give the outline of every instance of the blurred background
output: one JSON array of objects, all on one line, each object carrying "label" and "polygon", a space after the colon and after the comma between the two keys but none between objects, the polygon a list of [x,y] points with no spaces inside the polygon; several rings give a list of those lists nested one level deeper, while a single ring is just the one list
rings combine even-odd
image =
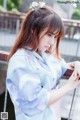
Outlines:
[{"label": "blurred background", "polygon": [[[76,0],[68,0],[70,1],[64,0],[25,0],[0,0],[0,51],[1,53],[8,52],[9,52],[12,46],[13,46],[17,36],[20,29],[21,24],[25,15],[29,10],[31,7],[32,9],[32,2],[35,7],[37,3],[44,4],[51,6],[61,17],[64,24],[65,35],[60,44],[60,51],[62,56],[66,61],[67,62],[78,60],[80,61],[80,1]],[[0,112],[3,112],[5,105],[4,106],[5,98],[5,92],[6,88],[5,83],[6,74],[7,66],[7,62],[0,60]],[[72,104],[72,99],[74,91],[71,91],[71,92],[64,96],[61,100],[61,114],[62,120],[67,120],[70,112],[71,102]],[[79,86],[76,91],[74,102],[72,109],[70,119],[68,120],[80,120],[80,105],[79,107],[80,99],[80,91]],[[6,105],[6,110],[9,114],[9,120],[15,120],[14,111],[13,105],[10,99],[9,94],[7,94]],[[60,83],[58,84],[61,86],[66,83],[66,81],[69,79],[62,79]]]}]

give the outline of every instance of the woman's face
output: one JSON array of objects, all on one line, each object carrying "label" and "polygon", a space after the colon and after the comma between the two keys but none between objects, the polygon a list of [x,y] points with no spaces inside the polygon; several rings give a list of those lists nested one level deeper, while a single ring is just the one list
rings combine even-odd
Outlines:
[{"label": "woman's face", "polygon": [[55,38],[54,40],[54,35],[50,33],[46,33],[48,34],[43,35],[45,34],[41,35],[43,37],[40,37],[38,49],[45,52],[45,51],[49,49],[50,46],[56,47],[54,46],[56,42]]}]

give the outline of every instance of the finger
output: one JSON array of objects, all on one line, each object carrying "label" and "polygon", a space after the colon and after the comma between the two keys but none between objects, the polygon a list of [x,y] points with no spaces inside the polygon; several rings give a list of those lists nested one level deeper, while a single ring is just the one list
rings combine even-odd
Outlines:
[{"label": "finger", "polygon": [[77,78],[77,72],[75,71],[74,70],[70,78],[73,80],[76,80]]},{"label": "finger", "polygon": [[76,77],[76,75],[80,77],[80,69],[75,69],[74,72],[74,77]]},{"label": "finger", "polygon": [[78,78],[80,81],[80,74],[78,74]]},{"label": "finger", "polygon": [[79,73],[76,71],[75,70],[73,74],[75,80],[76,79],[80,79],[80,73]]},{"label": "finger", "polygon": [[73,73],[74,78],[77,78],[77,71],[75,69]]}]

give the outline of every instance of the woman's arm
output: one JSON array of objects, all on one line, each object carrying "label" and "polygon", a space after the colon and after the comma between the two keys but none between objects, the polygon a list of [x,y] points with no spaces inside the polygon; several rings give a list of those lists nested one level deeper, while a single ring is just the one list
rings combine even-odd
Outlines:
[{"label": "woman's arm", "polygon": [[52,89],[50,92],[50,98],[48,102],[48,106],[49,105],[53,104],[60,99],[71,90],[70,89],[67,85],[64,85],[64,86],[58,89],[53,91]]},{"label": "woman's arm", "polygon": [[75,88],[79,85],[80,85],[80,79],[79,81],[80,75],[77,75],[77,73],[78,72],[74,71],[68,81],[67,84],[62,87],[58,89],[53,91],[52,89],[50,92],[50,98],[48,102],[48,105],[50,105],[54,103],[64,96],[66,94],[71,90]]}]

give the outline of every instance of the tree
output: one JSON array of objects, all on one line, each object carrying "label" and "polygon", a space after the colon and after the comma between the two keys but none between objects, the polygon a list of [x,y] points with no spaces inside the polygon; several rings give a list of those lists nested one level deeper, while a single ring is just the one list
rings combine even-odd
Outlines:
[{"label": "tree", "polygon": [[7,0],[7,8],[8,10],[12,10],[14,8],[19,9],[20,5],[22,4],[22,0]]},{"label": "tree", "polygon": [[75,9],[75,10],[72,15],[72,19],[79,20],[80,20],[80,10],[79,9]]},{"label": "tree", "polygon": [[[19,9],[20,5],[21,5],[23,0],[7,0],[7,10],[11,10],[15,8],[15,9]],[[4,6],[3,5],[3,0],[0,0],[0,5]]]},{"label": "tree", "polygon": [[0,6],[4,5],[3,4],[3,0],[0,0]]}]

